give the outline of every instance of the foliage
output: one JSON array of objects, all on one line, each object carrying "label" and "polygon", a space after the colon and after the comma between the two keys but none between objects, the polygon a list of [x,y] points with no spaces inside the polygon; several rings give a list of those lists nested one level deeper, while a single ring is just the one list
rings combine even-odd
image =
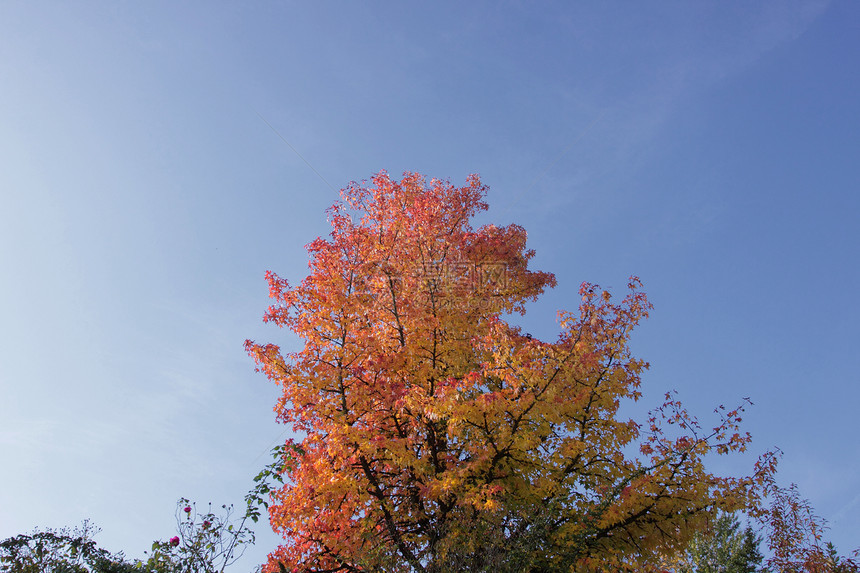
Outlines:
[{"label": "foliage", "polygon": [[286,465],[296,457],[304,454],[301,448],[294,444],[289,443],[276,445],[271,451],[272,461],[259,472],[254,478],[255,485],[245,497],[247,507],[246,517],[257,523],[261,514],[260,507],[268,509],[270,496],[272,489],[272,482],[284,484],[283,475]]},{"label": "foliage", "polygon": [[473,175],[462,188],[407,172],[399,183],[381,171],[368,185],[350,184],[329,212],[332,234],[309,243],[310,273],[297,287],[271,272],[266,274],[274,301],[264,318],[304,339],[303,350],[284,354],[276,344],[245,343],[261,370],[284,389],[275,412],[304,438],[287,444],[296,454],[284,464],[285,483],[274,492],[269,519],[286,542],[270,555],[269,571],[495,571],[502,564],[519,571],[647,570],[658,566],[660,555],[675,554],[720,510],[732,511],[751,503],[753,486],[770,467],[764,462],[753,476],[737,478],[714,476],[703,467],[706,455],[743,451],[751,438],[739,430],[742,409],[718,409],[719,423],[704,430],[672,394],[642,424],[618,417],[621,404],[639,399],[640,376],[648,363],[631,355],[628,344],[632,330],[652,308],[633,277],[628,295],[618,303],[594,284],[581,285],[579,313],[559,313],[561,332],[555,343],[538,340],[505,321],[504,316],[518,312],[556,282],[552,274],[527,269],[534,252],[526,249],[526,231],[518,225],[471,227],[470,219],[485,208],[486,187]]},{"label": "foliage", "polygon": [[709,525],[707,529],[695,535],[686,551],[686,563],[678,568],[678,573],[754,573],[761,570],[763,557],[759,549],[761,539],[749,524],[741,531],[739,518],[735,515],[721,512]]},{"label": "foliage", "polygon": [[242,555],[247,546],[254,543],[255,537],[253,531],[245,523],[250,517],[248,513],[235,523],[231,518],[233,506],[221,505],[222,515],[214,513],[210,504],[205,514],[198,513],[196,505],[183,497],[177,503],[176,518],[178,535],[167,541],[157,541],[152,544],[152,553],[143,565],[145,570],[161,573],[222,573],[226,567],[236,562]]},{"label": "foliage", "polygon": [[769,506],[760,509],[759,518],[765,526],[768,543],[772,556],[766,563],[770,569],[787,573],[853,573],[860,572],[860,550],[855,550],[851,558],[839,555],[832,543],[823,543],[824,533],[827,528],[826,521],[815,513],[808,500],[801,497],[796,484],[791,484],[788,488],[777,485],[773,473],[769,473],[764,482],[763,493],[769,500]]},{"label": "foliage", "polygon": [[224,505],[220,514],[213,513],[211,505],[205,514],[199,514],[194,504],[183,498],[178,501],[176,511],[178,534],[167,541],[155,541],[152,546],[152,552],[146,560],[127,560],[122,553],[113,554],[97,546],[92,537],[99,531],[85,520],[81,528],[39,531],[0,541],[0,573],[221,573],[240,558],[246,546],[254,542],[254,534],[245,524],[254,507],[249,500],[249,512],[240,520],[231,519],[232,507]]},{"label": "foliage", "polygon": [[92,538],[99,531],[85,520],[82,526],[73,530],[63,529],[57,530],[35,531],[29,534],[23,534],[0,541],[0,572],[7,573],[127,573],[140,571],[125,560],[122,554],[111,554],[104,549],[98,548]]}]

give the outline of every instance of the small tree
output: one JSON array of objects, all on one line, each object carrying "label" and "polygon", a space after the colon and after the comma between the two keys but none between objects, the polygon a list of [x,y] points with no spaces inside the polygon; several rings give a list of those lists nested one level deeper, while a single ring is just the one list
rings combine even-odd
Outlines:
[{"label": "small tree", "polygon": [[781,487],[776,483],[774,475],[769,473],[764,483],[763,493],[769,504],[759,510],[759,518],[764,525],[768,544],[772,554],[766,563],[770,569],[787,573],[860,573],[860,550],[855,550],[852,557],[840,556],[831,542],[824,543],[824,533],[827,528],[826,521],[815,513],[809,501],[801,496],[795,483],[786,488]]},{"label": "small tree", "polygon": [[266,274],[274,303],[264,317],[304,339],[304,349],[284,355],[276,344],[245,343],[261,370],[284,389],[275,411],[302,436],[298,455],[285,469],[285,484],[274,492],[269,518],[286,542],[270,555],[269,571],[490,571],[510,554],[518,571],[648,570],[660,563],[660,555],[680,552],[690,537],[704,528],[717,509],[732,511],[749,504],[754,477],[717,477],[704,469],[704,456],[745,450],[750,438],[738,429],[742,408],[718,411],[721,420],[711,429],[703,429],[672,394],[642,423],[618,417],[620,404],[639,399],[640,376],[648,363],[631,355],[628,344],[632,330],[652,308],[633,277],[628,295],[620,302],[594,284],[582,284],[578,313],[560,313],[561,333],[555,342],[541,341],[504,319],[556,283],[552,274],[530,270],[525,230],[519,226],[471,228],[470,219],[485,208],[485,186],[473,175],[463,188],[408,172],[398,183],[382,171],[368,185],[350,184],[329,212],[332,234],[309,243],[311,274],[295,287],[271,272]]},{"label": "small tree", "polygon": [[254,531],[245,525],[249,519],[253,519],[253,510],[249,501],[249,511],[238,520],[232,519],[233,506],[222,505],[220,514],[213,513],[211,503],[206,512],[202,514],[197,511],[196,504],[182,497],[177,503],[176,514],[177,530],[178,534],[166,541],[157,541],[152,544],[152,554],[142,565],[146,570],[161,573],[221,573],[241,557],[248,545],[253,544],[255,539]]},{"label": "small tree", "polygon": [[709,523],[707,529],[696,534],[687,549],[685,563],[678,568],[679,573],[754,573],[761,570],[763,556],[759,549],[761,539],[749,524],[741,530],[739,518],[735,514],[719,513],[713,521]]}]

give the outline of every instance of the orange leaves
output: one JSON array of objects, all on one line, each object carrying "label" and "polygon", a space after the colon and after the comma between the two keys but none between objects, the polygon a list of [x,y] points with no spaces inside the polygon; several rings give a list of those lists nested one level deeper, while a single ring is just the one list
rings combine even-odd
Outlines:
[{"label": "orange leaves", "polygon": [[[486,208],[486,188],[475,175],[462,187],[409,172],[395,182],[383,171],[366,184],[351,183],[328,213],[333,232],[308,244],[311,274],[295,286],[270,272],[266,275],[273,303],[264,317],[304,339],[302,350],[284,355],[276,345],[245,342],[259,369],[284,389],[276,409],[279,418],[303,434],[301,458],[286,469],[285,482],[271,507],[271,524],[284,535],[285,545],[272,554],[270,569],[313,571],[440,571],[455,558],[459,570],[494,568],[491,555],[520,556],[540,569],[567,570],[571,568],[649,566],[661,551],[678,545],[681,526],[695,525],[697,514],[740,504],[747,485],[707,474],[701,459],[714,448],[740,452],[749,438],[737,430],[739,411],[726,413],[712,433],[705,433],[671,394],[645,425],[616,417],[623,400],[638,400],[641,374],[649,365],[631,354],[627,343],[632,330],[652,309],[637,278],[630,278],[630,291],[620,302],[594,284],[582,283],[578,313],[559,313],[561,331],[555,343],[539,340],[502,320],[505,313],[525,312],[525,304],[556,283],[553,274],[528,269],[534,252],[526,248],[526,231],[519,226],[471,228],[470,218]],[[631,446],[648,459],[644,462],[627,454]]]}]

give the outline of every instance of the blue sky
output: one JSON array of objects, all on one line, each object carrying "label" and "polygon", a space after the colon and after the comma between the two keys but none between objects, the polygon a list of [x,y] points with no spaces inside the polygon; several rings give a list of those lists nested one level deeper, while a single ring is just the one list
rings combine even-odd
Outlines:
[{"label": "blue sky", "polygon": [[[260,322],[268,302],[265,269],[298,281],[307,271],[304,245],[328,230],[324,214],[342,186],[383,169],[396,176],[408,169],[459,183],[476,171],[490,187],[490,209],[478,222],[519,223],[528,230],[536,268],[556,273],[560,285],[532,307],[522,323],[536,336],[554,337],[556,309],[575,309],[579,282],[596,282],[621,292],[630,274],[640,275],[656,309],[633,340],[634,351],[651,362],[641,412],[671,389],[707,424],[713,407],[749,396],[755,404],[745,419],[755,441],[749,458],[714,461],[726,473],[748,471],[755,454],[776,445],[784,451],[779,479],[795,483],[832,526],[829,536],[843,552],[860,546],[860,448],[854,416],[860,400],[858,336],[860,261],[860,5],[849,1],[540,3],[126,2],[77,3],[8,1],[0,10],[0,539],[31,529],[96,522],[101,545],[139,557],[153,539],[171,536],[176,498],[239,504],[283,429],[273,421],[276,392],[242,351],[245,338],[295,345],[297,340]],[[260,546],[249,559],[261,558],[275,538],[258,526]],[[269,122],[323,177],[321,179],[265,122]]]}]

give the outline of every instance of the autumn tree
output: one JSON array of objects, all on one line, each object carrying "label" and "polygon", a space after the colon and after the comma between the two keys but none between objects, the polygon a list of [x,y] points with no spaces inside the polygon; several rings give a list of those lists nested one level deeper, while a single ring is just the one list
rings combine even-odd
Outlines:
[{"label": "autumn tree", "polygon": [[703,429],[672,394],[641,423],[618,416],[621,404],[639,399],[640,378],[648,363],[631,355],[628,344],[632,330],[652,309],[634,277],[620,302],[594,284],[582,284],[578,313],[559,313],[560,333],[554,343],[529,336],[506,320],[557,282],[552,274],[530,270],[525,230],[517,225],[472,227],[470,219],[485,208],[486,187],[473,175],[463,187],[407,172],[398,183],[382,171],[365,184],[351,183],[328,213],[332,234],[308,244],[310,274],[298,285],[267,272],[272,304],[264,319],[292,331],[304,341],[303,349],[287,353],[274,344],[245,343],[261,370],[283,388],[276,415],[301,437],[286,445],[284,485],[273,492],[270,521],[286,542],[270,555],[269,571],[336,572],[546,571],[649,570],[668,554],[678,553],[718,509],[732,511],[749,503],[754,477],[719,477],[705,470],[704,457],[745,450],[750,436],[738,430],[741,410],[718,409],[716,427]]}]

